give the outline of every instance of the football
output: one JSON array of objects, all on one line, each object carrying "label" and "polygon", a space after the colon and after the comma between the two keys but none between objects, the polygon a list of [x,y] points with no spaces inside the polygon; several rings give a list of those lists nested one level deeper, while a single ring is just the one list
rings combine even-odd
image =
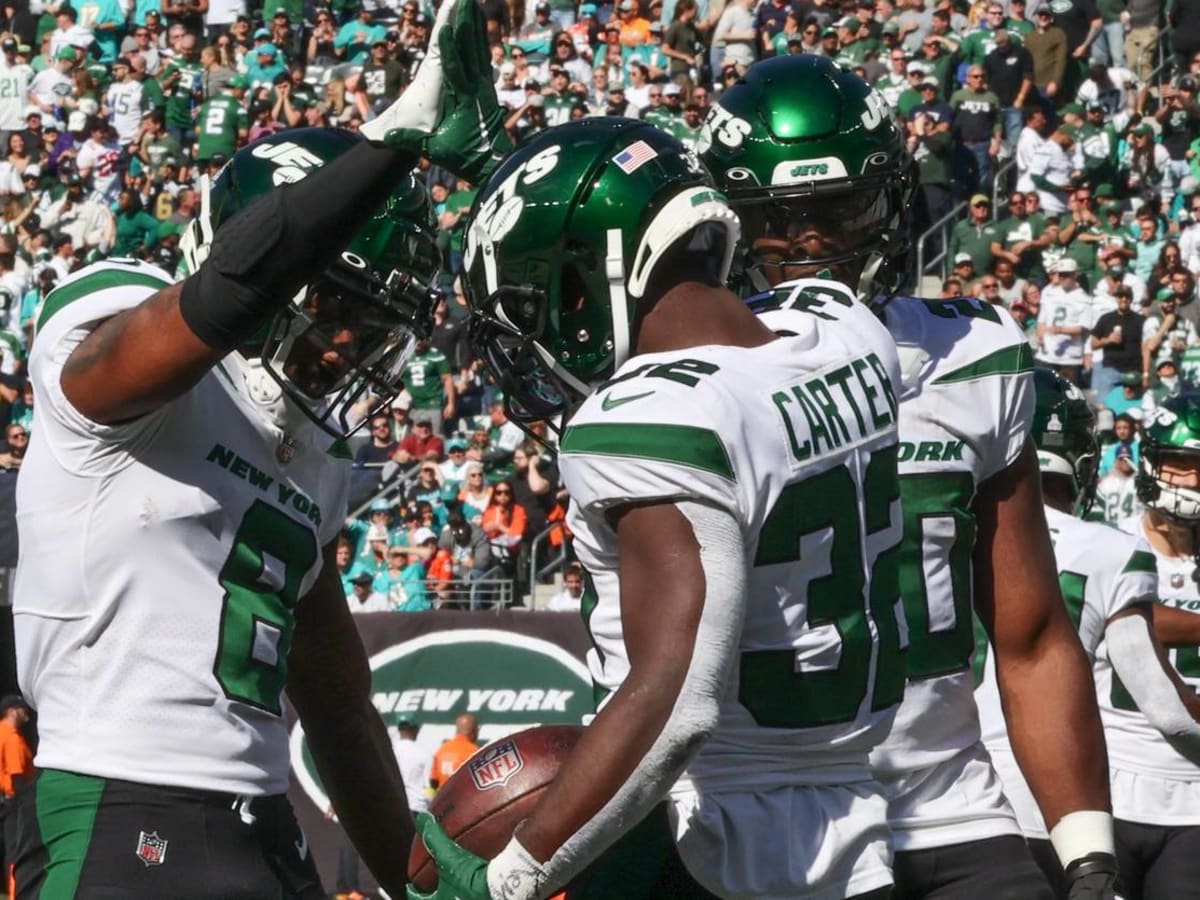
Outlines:
[{"label": "football", "polygon": [[[553,780],[584,730],[580,725],[556,725],[531,728],[492,742],[479,750],[443,785],[430,804],[429,812],[437,819],[447,834],[463,847],[486,859],[492,859],[507,845],[516,826],[532,812],[547,785]],[[438,882],[436,867],[419,836],[413,843],[408,865],[409,880],[422,892],[434,891]]]}]

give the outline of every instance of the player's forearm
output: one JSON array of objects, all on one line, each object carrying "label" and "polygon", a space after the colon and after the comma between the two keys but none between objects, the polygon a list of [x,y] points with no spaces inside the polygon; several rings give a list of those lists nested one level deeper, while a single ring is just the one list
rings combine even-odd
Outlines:
[{"label": "player's forearm", "polygon": [[1155,635],[1160,643],[1166,648],[1189,647],[1200,645],[1200,615],[1159,604],[1153,609],[1153,623]]},{"label": "player's forearm", "polygon": [[305,724],[306,738],[316,766],[343,827],[367,866],[392,897],[401,897],[406,880],[406,865],[414,829],[401,776],[389,745],[382,721],[365,696],[351,708],[339,713],[334,721]]},{"label": "player's forearm", "polygon": [[[1081,810],[1108,811],[1110,806],[1106,749],[1089,666],[1077,636],[1064,612],[1049,622],[1034,647],[1019,656],[997,652],[997,677],[1014,754],[1038,803],[1048,828],[1052,828],[1066,814]],[[1047,601],[1062,604],[1056,596]]]}]

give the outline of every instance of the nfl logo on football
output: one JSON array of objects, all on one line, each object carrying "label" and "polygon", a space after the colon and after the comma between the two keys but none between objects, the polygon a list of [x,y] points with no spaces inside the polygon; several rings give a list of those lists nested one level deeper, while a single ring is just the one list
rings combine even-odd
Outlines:
[{"label": "nfl logo on football", "polygon": [[139,838],[135,852],[138,857],[147,867],[161,865],[165,862],[168,840],[159,837],[156,831],[148,834],[143,831],[139,833]]},{"label": "nfl logo on football", "polygon": [[500,741],[481,750],[468,763],[470,774],[476,786],[481,790],[485,790],[504,786],[513,777],[524,768],[524,762],[514,742],[510,741]]}]

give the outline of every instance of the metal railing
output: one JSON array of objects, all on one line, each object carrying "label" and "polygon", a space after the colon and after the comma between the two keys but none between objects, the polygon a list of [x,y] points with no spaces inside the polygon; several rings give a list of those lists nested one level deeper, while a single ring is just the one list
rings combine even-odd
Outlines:
[{"label": "metal railing", "polygon": [[[926,275],[930,269],[945,261],[948,255],[948,250],[951,232],[954,224],[968,205],[966,201],[959,201],[951,210],[936,221],[923,233],[916,240],[916,268],[918,280]],[[927,242],[940,234],[941,238],[941,245],[938,252],[933,258],[925,260]]]},{"label": "metal railing", "polygon": [[[565,545],[555,548],[549,543],[551,533],[563,525],[559,522],[550,525],[532,539],[529,543],[529,577],[528,584],[532,593],[541,578],[562,567],[566,560]],[[539,565],[539,558],[542,548],[553,549],[551,557]]]},{"label": "metal railing", "polygon": [[506,575],[501,566],[495,566],[474,579],[455,579],[426,583],[430,598],[436,608],[457,608],[475,611],[490,608],[496,611],[512,606],[515,599],[515,580]]}]

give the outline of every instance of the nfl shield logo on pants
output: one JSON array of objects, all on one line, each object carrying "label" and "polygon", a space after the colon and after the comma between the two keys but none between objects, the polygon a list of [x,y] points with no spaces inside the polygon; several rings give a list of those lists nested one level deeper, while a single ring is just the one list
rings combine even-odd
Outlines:
[{"label": "nfl shield logo on pants", "polygon": [[165,862],[168,840],[159,837],[156,831],[148,834],[141,830],[135,852],[139,859],[148,867],[161,865]]}]

